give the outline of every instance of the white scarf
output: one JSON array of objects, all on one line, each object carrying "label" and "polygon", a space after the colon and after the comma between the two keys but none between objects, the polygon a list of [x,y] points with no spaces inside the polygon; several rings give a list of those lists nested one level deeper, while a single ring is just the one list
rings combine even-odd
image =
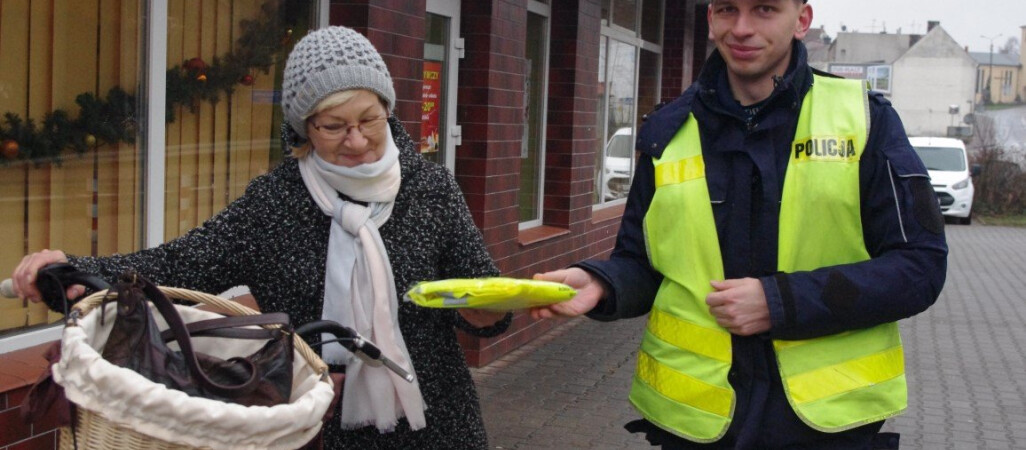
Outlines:
[{"label": "white scarf", "polygon": [[[391,266],[378,230],[390,217],[400,183],[399,151],[388,130],[386,150],[379,161],[347,168],[326,162],[313,152],[299,160],[300,173],[313,199],[325,214],[332,217],[328,246],[322,318],[336,321],[374,342],[385,356],[416,376],[397,320],[398,302]],[[346,365],[341,417],[342,428],[350,429],[373,425],[383,432],[392,432],[400,417],[406,417],[412,430],[425,427],[424,404],[418,381],[409,383],[383,366],[374,367],[355,357],[337,343],[323,345],[322,354],[326,362]],[[340,199],[336,190],[354,200],[368,203],[367,207]]]}]

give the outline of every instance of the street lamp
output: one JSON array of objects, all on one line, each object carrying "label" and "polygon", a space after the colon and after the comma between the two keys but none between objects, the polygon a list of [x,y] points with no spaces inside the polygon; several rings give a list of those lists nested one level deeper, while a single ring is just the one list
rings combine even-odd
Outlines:
[{"label": "street lamp", "polygon": [[994,40],[1002,36],[1000,32],[999,34],[989,37],[983,35],[979,36],[990,41],[989,52],[989,61],[988,74],[986,82],[984,102],[987,103],[992,102],[991,93],[991,82],[993,78],[993,54]]}]

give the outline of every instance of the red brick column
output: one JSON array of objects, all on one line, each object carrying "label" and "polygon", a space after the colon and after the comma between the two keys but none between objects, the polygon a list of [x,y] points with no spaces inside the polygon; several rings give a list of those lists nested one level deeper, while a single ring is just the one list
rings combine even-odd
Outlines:
[{"label": "red brick column", "polygon": [[[527,13],[526,2],[513,0],[492,0],[488,1],[462,1],[461,28],[466,47],[464,59],[460,62],[457,119],[462,127],[462,145],[457,148],[455,171],[471,211],[484,235],[490,253],[498,260],[517,251],[519,167],[523,124],[525,69],[524,63]],[[501,269],[505,272],[510,268],[505,264]]]},{"label": "red brick column", "polygon": [[395,112],[402,120],[414,141],[419,141],[423,77],[423,52],[426,29],[425,12],[425,0],[347,0],[331,2],[329,12],[329,24],[353,28],[368,37],[382,56],[392,76],[397,98]]},{"label": "red brick column", "polygon": [[706,18],[707,4],[696,4],[696,0],[689,0],[681,2],[667,2],[664,27],[662,83],[662,99],[666,101],[676,98],[695,80],[705,58],[708,29]]},{"label": "red brick column", "polygon": [[[545,224],[571,230],[571,234],[585,238],[592,218],[592,212],[596,150],[602,144],[596,133],[598,100],[598,76],[601,8],[598,0],[583,0],[576,2],[553,2],[550,53],[547,148],[544,217]],[[588,245],[583,240],[579,246]]]}]

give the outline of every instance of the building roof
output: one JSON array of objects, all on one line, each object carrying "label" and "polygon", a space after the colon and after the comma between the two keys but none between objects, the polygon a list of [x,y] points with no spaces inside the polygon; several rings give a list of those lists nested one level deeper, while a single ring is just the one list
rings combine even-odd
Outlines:
[{"label": "building roof", "polygon": [[952,59],[962,59],[968,62],[973,62],[966,49],[953,39],[947,31],[937,23],[929,32],[916,42],[898,59],[905,60],[916,58],[926,58],[935,59],[939,58]]},{"label": "building roof", "polygon": [[811,28],[802,41],[806,46],[808,54],[809,63],[825,61],[828,59],[828,47],[831,39],[822,27],[820,28]]},{"label": "building roof", "polygon": [[921,35],[885,33],[840,32],[829,45],[828,56],[829,62],[846,63],[891,63],[903,54],[920,39]]},{"label": "building roof", "polygon": [[991,65],[991,56],[993,56],[993,66],[1010,66],[1015,67],[1020,66],[1019,55],[1015,54],[980,52],[970,52],[970,55],[981,65]]}]

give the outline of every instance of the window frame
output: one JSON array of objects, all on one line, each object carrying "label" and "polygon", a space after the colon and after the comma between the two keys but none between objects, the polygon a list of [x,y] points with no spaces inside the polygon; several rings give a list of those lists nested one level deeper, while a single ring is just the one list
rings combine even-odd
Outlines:
[{"label": "window frame", "polygon": [[[536,132],[540,133],[538,141],[538,176],[536,188],[535,203],[537,210],[537,218],[525,221],[518,222],[518,231],[538,227],[544,225],[544,207],[546,171],[545,163],[547,143],[547,122],[549,87],[549,76],[551,53],[551,32],[552,28],[551,11],[551,6],[536,0],[528,0],[527,15],[534,14],[543,18],[546,31],[542,51],[543,52],[541,74],[542,85],[540,95],[541,102],[539,114],[540,118]],[[530,93],[525,93],[525,97],[530,101]]]},{"label": "window frame", "polygon": [[[637,0],[636,25],[637,31],[631,31],[619,26],[604,21],[601,25],[601,37],[600,44],[606,47],[603,51],[606,55],[606,66],[598,68],[605,73],[604,78],[608,83],[609,73],[609,48],[614,41],[633,46],[636,50],[633,93],[636,110],[640,81],[640,64],[642,51],[648,51],[657,55],[659,62],[656,79],[657,86],[661,86],[662,78],[663,47],[662,42],[656,43],[642,39],[643,12],[644,0]],[[602,140],[597,138],[596,160],[595,164],[600,166],[595,171],[596,177],[600,178],[604,170],[604,154],[608,131],[606,122],[597,126],[596,135],[602,136]],[[625,204],[627,197],[605,202],[600,192],[593,192],[592,199],[592,212]],[[666,19],[666,2],[662,1],[660,5],[660,13],[658,19],[662,29]],[[633,180],[636,158],[631,158],[630,180]],[[636,138],[640,123],[635,120],[631,130]],[[592,186],[597,190],[601,189],[601,179],[595,179]],[[656,104],[661,100],[661,89],[656,89]],[[608,110],[609,91],[606,91],[604,104]],[[615,10],[615,5],[611,4],[610,11]],[[634,110],[634,116],[639,117],[638,111]],[[659,38],[662,39],[664,33],[660,32]],[[598,113],[604,115],[605,111]]]},{"label": "window frame", "polygon": [[[164,242],[164,222],[166,170],[166,79],[168,46],[168,0],[146,0],[140,4],[140,22],[147,28],[141,33],[139,46],[140,76],[139,92],[145,94],[139,96],[138,115],[141,119],[138,134],[141,164],[142,214],[142,248],[152,248]],[[60,339],[63,328],[61,321],[47,326],[16,332],[10,336],[0,337],[0,355]],[[312,24],[319,29],[328,25],[329,0],[311,0],[318,2],[314,7],[316,17]]]}]

